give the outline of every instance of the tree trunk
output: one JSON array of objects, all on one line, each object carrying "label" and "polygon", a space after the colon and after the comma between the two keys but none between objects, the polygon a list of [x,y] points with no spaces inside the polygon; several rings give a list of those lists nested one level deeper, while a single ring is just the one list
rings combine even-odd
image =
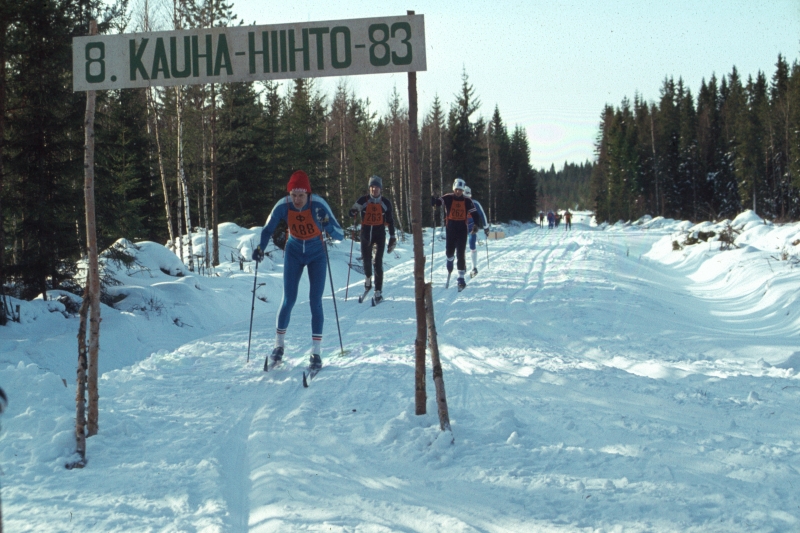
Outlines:
[{"label": "tree trunk", "polygon": [[441,431],[452,431],[451,429],[441,362],[439,356],[437,335],[434,315],[432,291],[432,284],[428,282],[425,286],[425,302],[428,333],[428,345],[431,351],[432,371],[436,392],[436,399]]},{"label": "tree trunk", "polygon": [[[442,132],[441,123],[437,122],[438,137],[439,143],[439,167],[440,195],[444,195],[443,178],[443,161],[442,138]],[[440,227],[444,228],[445,221],[444,218],[444,209],[439,209],[440,217]]]},{"label": "tree trunk", "polygon": [[208,184],[207,151],[206,126],[205,116],[201,118],[202,128],[202,162],[203,176],[202,180],[203,184],[203,202],[202,207],[203,221],[203,225],[205,233],[204,260],[204,268],[210,268],[211,260],[211,255],[209,237],[208,197]]},{"label": "tree trunk", "polygon": [[158,121],[158,116],[156,112],[154,100],[152,94],[152,88],[147,88],[147,97],[148,111],[152,112],[153,118],[153,125],[155,137],[158,163],[162,186],[164,197],[165,214],[169,236],[169,248],[175,252],[175,233],[171,213],[171,209],[169,195],[163,161],[163,154],[160,141],[160,137]]},{"label": "tree trunk", "polygon": [[188,183],[184,172],[183,153],[183,123],[182,110],[183,106],[180,86],[176,86],[177,114],[177,169],[186,226],[188,263],[188,268],[190,272],[194,272],[192,233],[190,210],[191,206]]},{"label": "tree trunk", "polygon": [[[409,123],[408,137],[410,161],[412,217],[411,221],[413,237],[415,293],[415,305],[417,324],[415,347],[415,411],[418,416],[426,413],[425,363],[426,349],[426,321],[424,269],[425,254],[421,223],[422,218],[420,165],[418,148],[417,101],[417,93],[416,72],[408,72],[409,109],[408,116]],[[408,15],[413,15],[414,11],[408,11]]]},{"label": "tree trunk", "polygon": [[[6,43],[7,27],[8,23],[4,21],[0,25],[0,326],[5,326],[7,321],[5,292],[4,288],[6,279],[5,270],[5,230],[4,232],[5,221],[2,200],[5,181],[3,152],[4,154],[6,93]],[[2,522],[0,519],[0,533],[2,528]]]},{"label": "tree trunk", "polygon": [[213,266],[219,266],[219,233],[218,229],[219,221],[219,207],[217,166],[216,123],[216,93],[215,84],[211,84],[211,167],[212,203],[212,222],[213,244]]},{"label": "tree trunk", "polygon": [[67,468],[84,467],[86,460],[86,401],[87,367],[86,322],[87,317],[89,300],[88,283],[87,288],[84,292],[83,302],[80,309],[79,316],[80,316],[78,338],[78,359],[76,393],[76,426],[75,430],[76,442],[76,452],[80,456],[80,460],[66,466]]},{"label": "tree trunk", "polygon": [[659,185],[657,165],[656,150],[654,136],[654,120],[652,111],[650,116],[651,120],[651,141],[653,157],[654,178],[655,182],[655,191],[656,211],[656,215],[662,215],[662,210],[660,206],[659,195]]},{"label": "tree trunk", "polygon": [[[85,127],[85,150],[84,159],[85,175],[84,194],[85,198],[88,264],[88,277],[87,282],[90,312],[89,341],[88,380],[89,401],[88,408],[88,437],[97,434],[99,427],[98,420],[99,416],[98,369],[99,347],[100,311],[99,299],[100,295],[100,284],[95,216],[94,179],[94,149],[95,137],[94,130],[96,91],[87,91],[87,97]],[[92,21],[90,25],[90,35],[97,35],[96,21]]]},{"label": "tree trunk", "polygon": [[491,150],[491,138],[489,130],[489,125],[487,125],[486,141],[487,143],[487,172],[488,194],[488,204],[489,212],[487,215],[488,220],[486,222],[488,228],[489,221],[492,220],[492,193]]}]

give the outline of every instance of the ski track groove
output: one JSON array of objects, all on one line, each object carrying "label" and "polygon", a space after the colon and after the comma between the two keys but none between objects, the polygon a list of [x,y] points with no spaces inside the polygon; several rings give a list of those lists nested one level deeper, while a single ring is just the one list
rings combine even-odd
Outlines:
[{"label": "ski track groove", "polygon": [[[757,447],[765,444],[738,437],[734,419],[740,424],[757,424],[763,412],[730,401],[736,391],[757,388],[760,377],[742,374],[717,383],[704,376],[684,379],[685,400],[676,397],[675,388],[623,369],[597,371],[589,354],[576,352],[554,327],[548,306],[612,306],[616,297],[600,278],[583,278],[585,296],[567,302],[562,290],[573,296],[580,261],[613,262],[629,276],[620,288],[647,298],[644,308],[655,308],[656,298],[642,292],[637,277],[673,295],[668,302],[674,309],[654,309],[655,319],[677,330],[691,323],[693,314],[708,314],[714,305],[691,295],[685,278],[620,258],[609,236],[591,233],[591,256],[578,256],[568,243],[573,231],[539,228],[492,242],[493,264],[515,267],[527,262],[528,269],[484,268],[463,293],[443,289],[443,245],[434,260],[434,297],[441,356],[457,448],[441,452],[434,446],[436,398],[428,396],[428,417],[413,418],[414,300],[405,294],[413,285],[413,259],[406,259],[385,270],[385,290],[397,296],[376,307],[338,297],[347,287],[335,290],[346,355],[341,355],[332,304],[325,302],[326,326],[324,368],[305,391],[300,381],[307,359],[309,313],[307,300],[298,299],[287,340],[287,355],[279,370],[261,371],[273,330],[255,322],[250,363],[243,365],[245,351],[232,351],[229,338],[246,330],[214,334],[142,363],[135,373],[142,383],[115,380],[105,395],[121,426],[145,424],[135,438],[149,439],[148,447],[179,465],[182,446],[203,446],[218,466],[217,491],[228,513],[221,519],[227,531],[308,529],[311,522],[345,526],[360,522],[362,530],[418,531],[421,526],[410,517],[417,502],[427,500],[428,530],[509,531],[524,529],[482,522],[486,507],[496,510],[496,516],[523,516],[570,529],[602,527],[610,523],[601,505],[609,503],[635,512],[656,502],[623,487],[602,491],[619,479],[639,483],[635,476],[645,472],[672,522],[636,522],[631,530],[677,530],[704,517],[711,530],[725,530],[714,497],[750,502],[749,482],[731,483],[727,476],[753,455],[770,453]],[[615,334],[619,343],[602,343],[627,361],[656,363],[689,357],[674,355],[677,344],[669,338],[640,337],[624,324],[632,309],[612,312],[608,324],[581,324],[586,336]],[[164,442],[158,435],[157,424],[181,422],[188,426],[190,435],[181,443]],[[495,320],[498,339],[477,340],[468,332],[472,320]],[[763,439],[784,454],[787,471],[797,474],[800,451],[775,443],[777,436],[766,433]],[[403,469],[408,460],[429,467],[430,477],[425,484],[412,484]],[[177,413],[163,411],[175,401],[175,389],[147,387],[156,379],[172,380],[184,392]],[[405,305],[411,318],[387,328],[381,311]],[[450,510],[435,497],[448,486],[463,493],[463,503]],[[629,456],[602,450],[632,441],[649,443]],[[237,410],[222,418],[210,398],[235,402]],[[720,437],[727,440],[709,452],[693,450],[700,442]],[[476,457],[500,451],[493,468],[481,468]],[[314,510],[311,495],[330,494],[325,510]],[[377,488],[373,497],[346,498],[366,486]],[[571,514],[558,510],[577,500],[587,509]],[[502,365],[485,354],[499,346],[505,351]],[[396,345],[400,326],[411,332],[405,347]],[[800,427],[800,415],[786,411],[787,427]],[[705,499],[707,509],[686,509],[685,502]],[[722,325],[717,335],[744,335],[730,326]],[[405,381],[409,389],[401,394],[386,384]],[[596,418],[581,419],[587,403],[592,403]],[[447,462],[460,457],[473,467],[462,469]],[[496,421],[491,427],[472,422],[479,417]],[[139,420],[141,409],[162,414]],[[195,506],[195,491],[188,487],[187,500]],[[674,466],[687,453],[693,463]],[[380,483],[395,483],[391,491],[381,491]],[[309,435],[305,441],[290,438],[298,432]],[[196,369],[217,364],[217,373]],[[140,389],[159,393],[143,399]],[[527,238],[532,244],[520,247],[518,240]],[[780,471],[780,481],[793,479]],[[491,285],[504,287],[493,295]],[[332,407],[323,398],[337,398]],[[675,451],[679,444],[692,452]],[[537,509],[525,511],[532,500]]]}]

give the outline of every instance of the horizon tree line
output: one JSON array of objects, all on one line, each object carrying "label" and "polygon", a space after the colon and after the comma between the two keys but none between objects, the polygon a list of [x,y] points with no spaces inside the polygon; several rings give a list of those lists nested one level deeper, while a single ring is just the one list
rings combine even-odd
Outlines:
[{"label": "horizon tree line", "polygon": [[646,214],[696,221],[732,218],[743,210],[751,209],[762,217],[779,221],[797,220],[800,215],[800,65],[796,60],[790,65],[784,56],[779,54],[771,80],[762,71],[744,80],[736,68],[719,80],[713,73],[707,82],[704,78],[696,97],[681,79],[664,78],[658,102],[647,102],[637,93],[631,103],[626,97],[618,107],[607,105],[602,112],[595,147],[596,159],[591,177],[591,194],[598,222],[636,219]]}]

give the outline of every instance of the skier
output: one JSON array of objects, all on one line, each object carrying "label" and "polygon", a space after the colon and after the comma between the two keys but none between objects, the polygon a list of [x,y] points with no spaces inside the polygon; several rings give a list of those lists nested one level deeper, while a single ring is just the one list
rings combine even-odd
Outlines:
[{"label": "skier", "polygon": [[539,226],[543,228],[543,226],[544,216],[545,216],[543,211],[540,211],[539,214]]},{"label": "skier", "polygon": [[549,229],[553,229],[555,222],[555,214],[551,211],[553,210],[549,210],[547,214],[548,225]]},{"label": "skier", "polygon": [[369,194],[361,197],[355,202],[349,212],[350,216],[354,217],[360,213],[362,222],[360,235],[361,251],[365,276],[365,294],[359,299],[360,303],[372,287],[373,245],[376,249],[374,257],[375,281],[375,291],[373,301],[377,305],[382,299],[383,271],[383,256],[386,243],[386,235],[384,227],[388,226],[390,236],[387,251],[391,253],[396,245],[395,229],[393,219],[392,206],[388,199],[382,197],[382,180],[379,176],[375,175],[368,180]]},{"label": "skier", "polygon": [[471,199],[464,196],[465,182],[462,178],[457,178],[453,184],[453,193],[446,194],[438,198],[431,197],[431,206],[443,206],[446,214],[446,263],[448,274],[448,282],[453,269],[453,262],[457,254],[458,282],[458,291],[462,290],[467,286],[464,277],[466,271],[465,250],[467,242],[467,216],[477,211]]},{"label": "skier", "polygon": [[564,214],[565,226],[565,231],[571,229],[571,223],[572,213],[567,209]]},{"label": "skier", "polygon": [[312,346],[309,368],[313,370],[321,368],[321,346],[324,320],[322,297],[326,281],[327,260],[323,232],[338,240],[343,240],[344,234],[325,199],[311,193],[310,181],[306,173],[299,169],[293,173],[287,185],[288,195],[277,202],[273,208],[262,231],[260,245],[253,251],[252,258],[259,263],[264,257],[264,251],[272,235],[281,220],[286,222],[289,234],[284,249],[283,297],[277,317],[277,330],[274,350],[264,366],[267,371],[269,359],[275,364],[280,363],[284,354],[284,337],[290,321],[291,313],[297,297],[299,283],[304,267],[308,267],[308,275],[310,287],[309,294],[311,312]]},{"label": "skier", "polygon": [[[468,234],[469,232],[468,242],[471,254],[473,268],[469,277],[474,277],[478,274],[477,265],[477,250],[476,250],[478,226],[475,221],[475,217],[470,213],[468,216]],[[476,200],[472,199],[471,188],[465,185],[464,194],[467,198],[471,199],[476,209],[476,215],[480,220],[485,236],[488,237],[489,229],[488,220],[484,211],[480,203]]]}]

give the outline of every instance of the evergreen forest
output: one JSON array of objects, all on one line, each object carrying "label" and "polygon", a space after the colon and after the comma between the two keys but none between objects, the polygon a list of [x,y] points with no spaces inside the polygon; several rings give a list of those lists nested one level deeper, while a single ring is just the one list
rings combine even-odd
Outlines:
[{"label": "evergreen forest", "polygon": [[[313,191],[327,199],[343,226],[348,226],[347,210],[366,190],[370,175],[382,176],[385,194],[395,206],[395,221],[403,231],[410,232],[408,113],[405,86],[395,90],[382,105],[357,97],[342,80],[333,94],[323,94],[311,78],[276,82],[218,84],[97,92],[95,123],[95,188],[98,247],[102,251],[121,238],[166,243],[182,255],[187,232],[202,232],[212,244],[222,221],[248,227],[263,225],[275,202],[286,195],[285,186],[293,170],[302,169],[310,175]],[[87,94],[72,91],[72,38],[89,33],[89,20],[97,20],[100,34],[143,32],[238,24],[232,5],[222,0],[179,0],[159,9],[144,1],[132,9],[122,0],[113,5],[97,0],[6,0],[0,4],[0,231],[0,291],[27,300],[54,288],[79,292],[75,263],[87,254],[84,203],[84,125]],[[420,109],[419,140],[425,226],[434,223],[427,196],[449,192],[456,176],[464,178],[492,221],[530,220],[537,209],[536,173],[530,165],[530,147],[523,127],[508,128],[496,106],[488,120],[480,116],[481,102],[465,71],[447,101],[436,96],[429,109]],[[209,267],[238,257],[235,251],[209,246],[205,257],[181,257],[191,269]]]},{"label": "evergreen forest", "polygon": [[537,174],[539,209],[544,212],[567,209],[576,210],[593,210],[594,206],[591,197],[590,181],[593,169],[593,163],[588,161],[578,164],[565,162],[561,170],[557,171],[554,164],[548,170],[540,169]]},{"label": "evergreen forest", "polygon": [[744,80],[736,68],[719,80],[715,74],[703,81],[696,95],[680,79],[664,78],[658,102],[647,102],[637,94],[632,102],[625,98],[618,107],[606,106],[602,112],[595,146],[596,158],[591,177],[591,196],[598,221],[634,220],[646,214],[694,221],[732,218],[745,209],[751,209],[763,218],[778,221],[797,220],[800,216],[800,63],[791,64],[779,54],[771,78],[761,72]]}]

